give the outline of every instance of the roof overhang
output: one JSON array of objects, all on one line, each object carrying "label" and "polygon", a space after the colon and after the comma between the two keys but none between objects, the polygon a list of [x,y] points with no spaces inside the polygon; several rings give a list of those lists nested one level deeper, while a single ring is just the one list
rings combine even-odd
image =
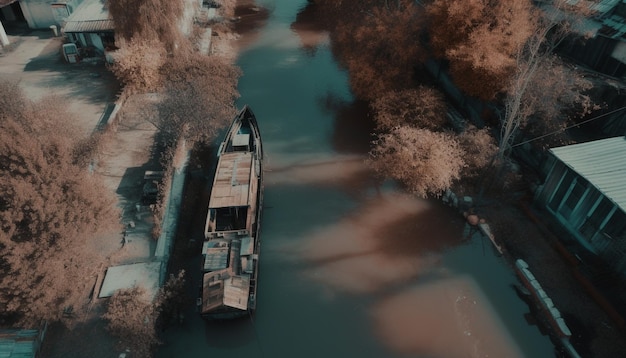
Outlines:
[{"label": "roof overhang", "polygon": [[109,19],[105,20],[98,20],[76,21],[67,21],[63,29],[64,33],[95,33],[110,32],[114,32],[114,27],[113,20]]}]

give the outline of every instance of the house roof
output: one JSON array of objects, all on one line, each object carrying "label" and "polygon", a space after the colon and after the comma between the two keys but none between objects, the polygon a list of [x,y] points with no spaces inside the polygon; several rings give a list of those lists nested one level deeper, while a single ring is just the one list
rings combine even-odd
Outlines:
[{"label": "house roof", "polygon": [[66,33],[104,32],[108,32],[113,31],[114,27],[113,21],[109,16],[109,12],[105,7],[104,0],[85,0],[66,20],[63,30]]},{"label": "house roof", "polygon": [[[626,41],[626,19],[620,13],[620,7],[625,6],[626,0],[597,0],[590,4],[590,10],[594,13],[587,17],[578,19],[572,22],[574,32],[585,36],[594,37],[598,35],[622,41]],[[557,22],[567,19],[570,16],[562,10],[555,8],[551,3],[547,3],[540,5],[549,18]],[[576,4],[581,0],[570,0],[569,3]]]},{"label": "house roof", "polygon": [[65,26],[63,31],[66,33],[87,33],[104,32],[108,32],[113,31],[114,25],[112,20],[93,20],[89,21],[77,21],[67,22]]},{"label": "house roof", "polygon": [[602,15],[613,9],[617,4],[623,1],[624,0],[600,0],[590,6],[592,10],[596,11],[597,12]]},{"label": "house roof", "polygon": [[623,38],[626,33],[626,19],[621,15],[618,7],[624,7],[624,0],[602,0],[592,6],[592,9],[596,11],[596,15],[600,20],[602,27],[598,32],[600,35],[614,39],[619,39],[624,40]]},{"label": "house roof", "polygon": [[553,154],[565,164],[587,180],[623,210],[626,211],[626,137],[621,136],[549,149]]},{"label": "house roof", "polygon": [[13,358],[32,358],[36,356],[38,344],[37,342],[39,333],[39,330],[0,330],[0,357]]}]

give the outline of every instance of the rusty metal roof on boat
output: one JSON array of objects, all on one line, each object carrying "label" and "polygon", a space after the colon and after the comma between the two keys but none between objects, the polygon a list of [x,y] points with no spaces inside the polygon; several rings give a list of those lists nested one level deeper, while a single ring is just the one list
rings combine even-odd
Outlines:
[{"label": "rusty metal roof on boat", "polygon": [[250,277],[247,275],[242,275],[238,276],[234,276],[224,281],[224,305],[227,306],[243,310],[247,310],[250,285]]},{"label": "rusty metal roof on boat", "polygon": [[209,271],[213,271],[228,268],[228,258],[230,250],[228,241],[224,240],[211,240],[209,241],[205,241],[203,245],[204,263],[204,270]]},{"label": "rusty metal roof on boat", "polygon": [[250,182],[252,167],[252,153],[248,152],[233,152],[222,154],[214,185],[211,192],[210,207],[214,208],[240,206],[249,206]]},{"label": "rusty metal roof on boat", "polygon": [[232,276],[228,269],[217,271],[204,274],[203,279],[202,313],[207,312],[223,306],[231,307],[243,310],[247,310],[250,290],[250,276],[246,274]]}]

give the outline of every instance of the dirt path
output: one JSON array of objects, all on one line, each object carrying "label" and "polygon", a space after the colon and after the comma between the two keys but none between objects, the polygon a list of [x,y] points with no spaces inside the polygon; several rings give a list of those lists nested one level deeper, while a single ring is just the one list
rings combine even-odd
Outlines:
[{"label": "dirt path", "polygon": [[93,61],[86,61],[76,64],[68,64],[61,58],[60,47],[63,41],[61,37],[53,37],[51,31],[28,31],[21,36],[17,37],[11,51],[0,55],[0,76],[5,79],[17,81],[21,87],[30,99],[36,100],[46,95],[55,95],[65,102],[73,116],[68,119],[86,135],[90,135],[101,119],[107,105],[114,101],[119,91],[119,86],[116,79],[105,67],[103,62]]}]

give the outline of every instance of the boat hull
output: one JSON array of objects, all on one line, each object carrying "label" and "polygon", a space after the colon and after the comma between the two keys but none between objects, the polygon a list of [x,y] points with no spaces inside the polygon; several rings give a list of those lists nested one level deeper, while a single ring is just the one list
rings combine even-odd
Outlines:
[{"label": "boat hull", "polygon": [[245,106],[234,119],[218,149],[218,161],[212,187],[204,233],[201,293],[198,302],[199,310],[204,319],[215,320],[233,319],[247,316],[256,310],[260,246],[260,233],[263,198],[263,150],[257,120],[249,107]]}]

